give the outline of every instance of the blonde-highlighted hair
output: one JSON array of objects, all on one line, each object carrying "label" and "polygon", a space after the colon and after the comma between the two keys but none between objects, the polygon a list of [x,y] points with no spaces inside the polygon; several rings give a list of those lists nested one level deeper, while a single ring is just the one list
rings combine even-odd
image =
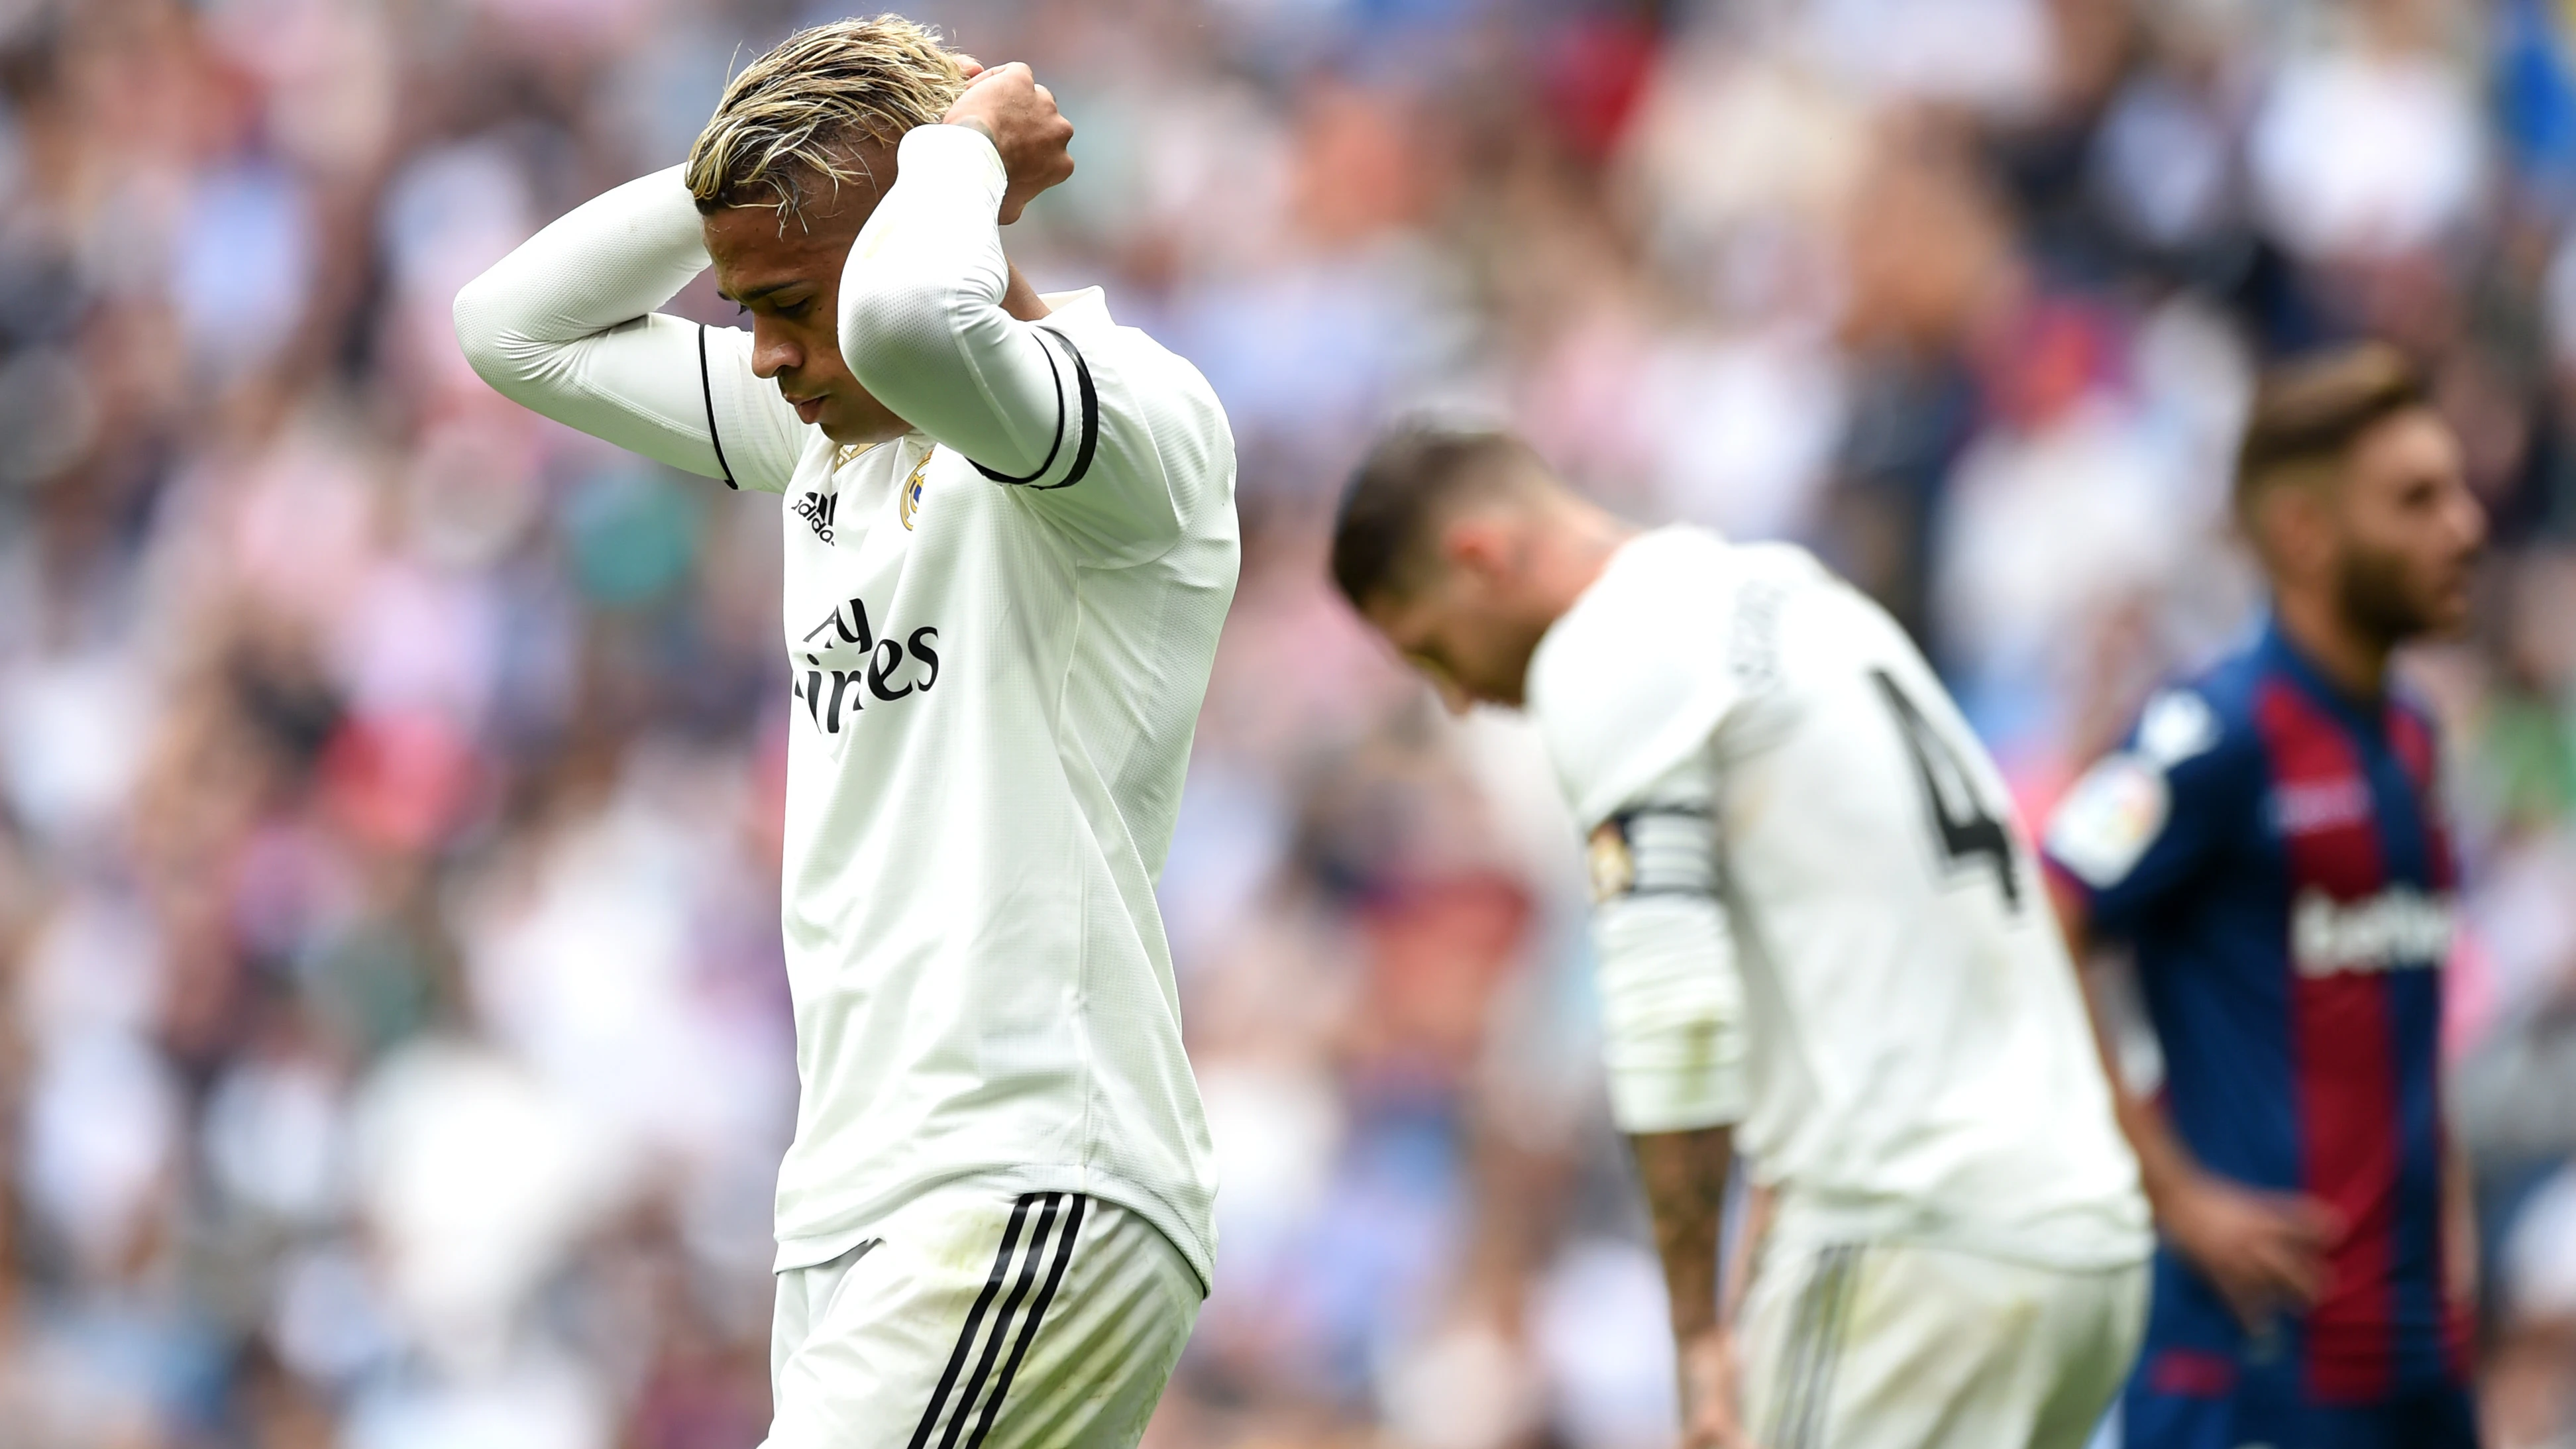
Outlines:
[{"label": "blonde-highlighted hair", "polygon": [[936,31],[894,14],[817,25],[797,32],[732,78],[688,158],[684,179],[702,212],[737,206],[769,206],[785,217],[800,214],[811,186],[826,180],[835,188],[869,172],[852,147],[862,140],[891,146],[914,127],[936,123],[966,86],[968,57],[944,47]]}]

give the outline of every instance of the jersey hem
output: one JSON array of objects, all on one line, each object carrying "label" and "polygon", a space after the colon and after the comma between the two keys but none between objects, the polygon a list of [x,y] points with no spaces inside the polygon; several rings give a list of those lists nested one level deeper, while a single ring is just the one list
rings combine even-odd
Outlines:
[{"label": "jersey hem", "polygon": [[1032,1192],[1078,1192],[1108,1201],[1146,1221],[1174,1247],[1198,1280],[1203,1297],[1213,1289],[1213,1230],[1200,1228],[1158,1195],[1119,1174],[1066,1163],[969,1172],[938,1180],[870,1206],[843,1227],[796,1234],[778,1233],[773,1274],[826,1264],[875,1235],[884,1221],[931,1198],[953,1194],[1013,1198]]},{"label": "jersey hem", "polygon": [[1892,1206],[1827,1204],[1784,1197],[1771,1231],[1776,1240],[1790,1245],[1819,1246],[1857,1242],[1908,1244],[1958,1251],[2045,1268],[2084,1271],[2145,1264],[2154,1256],[2155,1234],[2143,1224],[2133,1229],[2104,1224],[2090,1230],[2050,1230],[2029,1224],[1928,1220],[1921,1209],[1903,1204]]}]

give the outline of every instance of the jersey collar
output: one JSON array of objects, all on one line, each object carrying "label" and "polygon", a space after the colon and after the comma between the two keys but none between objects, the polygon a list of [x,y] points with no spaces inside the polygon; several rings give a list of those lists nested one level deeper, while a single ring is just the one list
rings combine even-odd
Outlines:
[{"label": "jersey collar", "polygon": [[2270,664],[2293,679],[2302,690],[2351,727],[2374,739],[2380,735],[2389,701],[2385,686],[2379,696],[2360,697],[2345,689],[2314,664],[2282,630],[2276,614],[2266,617],[2260,648]]}]

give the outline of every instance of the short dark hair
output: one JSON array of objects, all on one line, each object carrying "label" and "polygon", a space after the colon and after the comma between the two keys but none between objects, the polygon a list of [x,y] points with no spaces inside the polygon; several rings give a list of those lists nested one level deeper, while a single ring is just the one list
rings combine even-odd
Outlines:
[{"label": "short dark hair", "polygon": [[2276,481],[2316,465],[2337,463],[2361,435],[2386,418],[2430,404],[2429,388],[2421,370],[2403,351],[2385,342],[2365,341],[2302,357],[2268,371],[2259,383],[2238,455],[2234,483],[2234,503],[2240,522],[2250,527],[2256,502]]},{"label": "short dark hair", "polygon": [[1372,598],[1410,586],[1431,532],[1457,498],[1522,476],[1522,466],[1540,467],[1536,453],[1515,436],[1499,430],[1462,428],[1410,422],[1382,435],[1352,475],[1336,513],[1330,566],[1336,583],[1354,607],[1365,608]]}]

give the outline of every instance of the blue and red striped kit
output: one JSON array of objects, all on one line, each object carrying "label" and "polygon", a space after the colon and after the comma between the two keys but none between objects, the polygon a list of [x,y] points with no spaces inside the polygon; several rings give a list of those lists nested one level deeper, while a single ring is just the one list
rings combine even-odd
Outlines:
[{"label": "blue and red striped kit", "polygon": [[2272,626],[2253,647],[2150,701],[2122,752],[2095,768],[2050,829],[2050,867],[2088,900],[2095,931],[2132,945],[2141,989],[2167,1064],[2162,1100],[2179,1135],[2206,1170],[2244,1185],[2323,1201],[2342,1222],[2322,1300],[2307,1315],[2249,1331],[2187,1262],[2160,1250],[2148,1334],[2123,1411],[2129,1449],[2408,1445],[2475,1449],[2466,1385],[2469,1323],[2444,1278],[2440,1059],[2441,965],[2450,945],[2455,867],[2438,804],[2435,733],[2427,713],[2400,696],[2361,700],[2335,687]]}]

